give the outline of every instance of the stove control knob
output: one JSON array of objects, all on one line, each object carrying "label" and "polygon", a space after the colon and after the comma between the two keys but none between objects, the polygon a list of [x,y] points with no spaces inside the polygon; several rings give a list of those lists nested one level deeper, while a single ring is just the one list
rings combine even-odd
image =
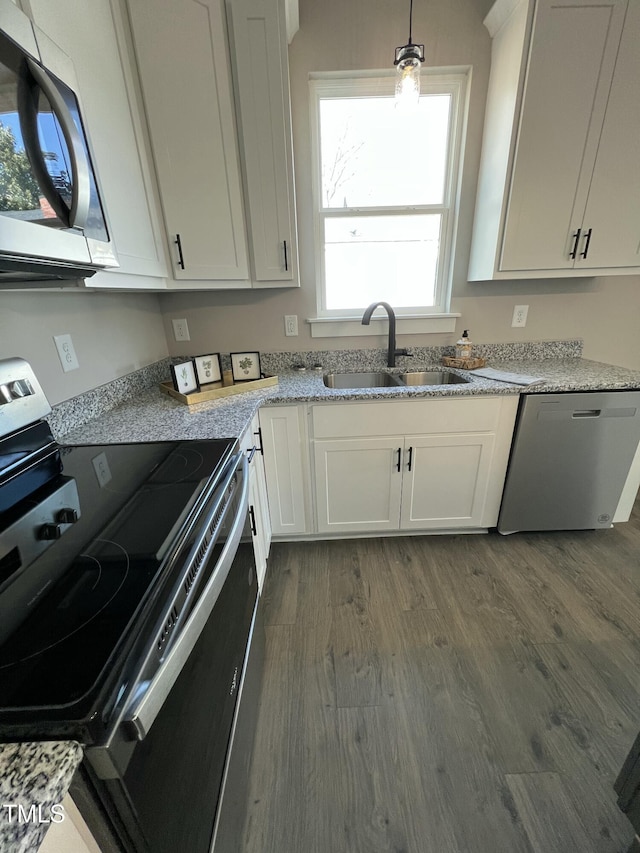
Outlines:
[{"label": "stove control knob", "polygon": [[11,393],[14,398],[21,398],[30,395],[32,391],[28,383],[24,380],[16,380],[10,384],[10,389]]},{"label": "stove control knob", "polygon": [[60,524],[72,524],[77,521],[79,516],[77,510],[72,508],[63,508],[58,511],[56,517],[56,521]]},{"label": "stove control knob", "polygon": [[41,540],[56,540],[60,538],[62,534],[62,530],[59,524],[53,523],[45,523],[38,529],[38,538]]}]

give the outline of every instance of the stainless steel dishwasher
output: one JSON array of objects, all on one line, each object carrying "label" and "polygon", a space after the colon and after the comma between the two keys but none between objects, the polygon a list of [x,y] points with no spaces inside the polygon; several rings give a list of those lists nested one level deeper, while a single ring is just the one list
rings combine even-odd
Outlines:
[{"label": "stainless steel dishwasher", "polygon": [[499,532],[505,534],[521,531],[593,529],[610,527],[640,441],[640,390],[524,395],[521,402],[498,524]]}]

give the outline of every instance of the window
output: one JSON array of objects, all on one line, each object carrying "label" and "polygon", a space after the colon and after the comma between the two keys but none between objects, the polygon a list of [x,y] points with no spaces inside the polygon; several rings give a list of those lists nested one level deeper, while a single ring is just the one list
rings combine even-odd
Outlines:
[{"label": "window", "polygon": [[311,80],[316,162],[315,198],[319,318],[355,317],[374,301],[387,300],[400,315],[426,315],[448,312],[450,299],[452,250],[462,144],[467,72],[435,75],[423,72],[419,106],[407,114],[395,107],[393,77],[318,75]]}]

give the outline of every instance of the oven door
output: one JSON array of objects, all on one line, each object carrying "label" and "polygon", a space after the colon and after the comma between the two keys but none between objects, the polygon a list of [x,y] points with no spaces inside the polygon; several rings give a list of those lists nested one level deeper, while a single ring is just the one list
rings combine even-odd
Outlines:
[{"label": "oven door", "polygon": [[[79,805],[95,834],[103,841],[106,827],[97,825],[99,810],[107,813],[111,831],[122,849],[139,853],[210,853],[214,839],[224,778],[229,774],[231,736],[238,723],[238,695],[248,693],[247,673],[257,668],[248,663],[256,617],[257,584],[252,542],[248,529],[247,460],[238,460],[232,510],[221,520],[219,532],[224,541],[210,548],[217,557],[205,585],[159,671],[148,684],[142,681],[134,692],[140,696],[129,704],[108,747],[89,750],[83,771]],[[94,800],[94,809],[87,809],[87,787]],[[248,701],[257,705],[255,694]]]}]

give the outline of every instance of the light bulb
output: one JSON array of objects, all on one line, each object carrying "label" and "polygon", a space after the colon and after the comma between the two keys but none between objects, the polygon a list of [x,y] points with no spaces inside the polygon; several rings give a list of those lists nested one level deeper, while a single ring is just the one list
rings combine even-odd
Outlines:
[{"label": "light bulb", "polygon": [[420,62],[416,59],[412,57],[408,57],[397,65],[397,70],[395,92],[396,106],[401,107],[417,107],[419,101],[420,89]]}]

